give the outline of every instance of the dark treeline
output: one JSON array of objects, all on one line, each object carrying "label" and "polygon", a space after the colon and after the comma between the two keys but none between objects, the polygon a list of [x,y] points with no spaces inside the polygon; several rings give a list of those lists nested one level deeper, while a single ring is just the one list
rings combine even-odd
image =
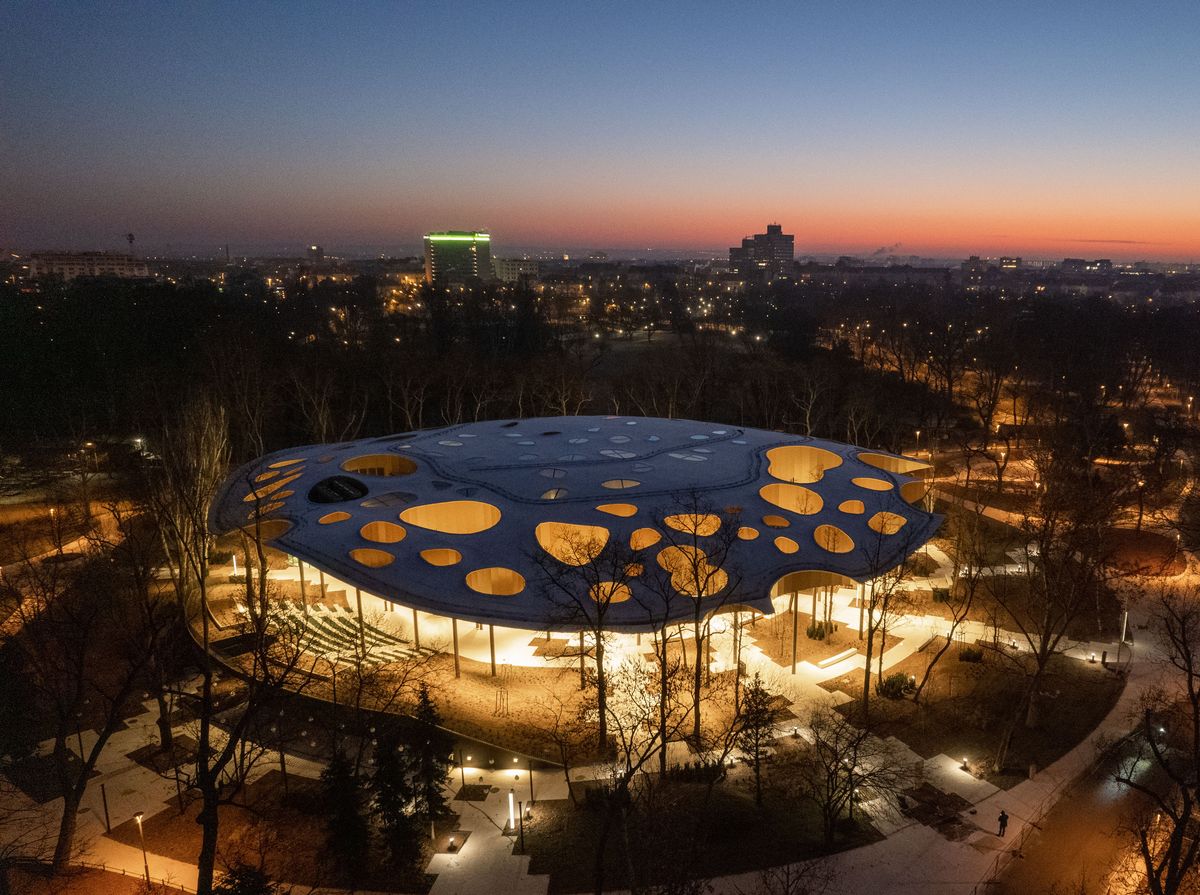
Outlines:
[{"label": "dark treeline", "polygon": [[1192,308],[1130,309],[1099,299],[1051,297],[1018,300],[905,286],[832,290],[797,284],[750,291],[700,315],[673,282],[658,282],[635,298],[589,302],[586,319],[566,313],[563,302],[524,288],[489,287],[449,292],[426,289],[414,312],[387,313],[370,276],[349,283],[294,286],[279,300],[249,271],[234,271],[223,288],[204,282],[181,285],[99,280],[0,293],[0,410],[10,451],[39,438],[123,438],[154,431],[197,390],[217,395],[232,419],[235,461],[298,442],[340,440],[488,418],[585,413],[624,413],[696,418],[793,431],[896,449],[919,427],[986,431],[1017,390],[1029,400],[1021,411],[1080,429],[1100,447],[1114,439],[1112,410],[1135,410],[1150,385],[1168,378],[1189,391],[1200,386],[1200,316]]}]

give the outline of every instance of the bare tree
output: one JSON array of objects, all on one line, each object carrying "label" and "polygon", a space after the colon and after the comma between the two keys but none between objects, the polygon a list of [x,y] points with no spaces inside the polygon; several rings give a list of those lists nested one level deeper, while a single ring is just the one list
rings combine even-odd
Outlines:
[{"label": "bare tree", "polygon": [[[218,664],[213,650],[215,621],[209,597],[211,534],[208,525],[208,510],[226,473],[229,451],[225,412],[210,399],[201,398],[188,405],[178,421],[164,431],[159,451],[162,461],[152,500],[161,530],[177,602],[190,630],[197,641],[196,657],[202,679],[198,695],[188,697],[194,711],[197,749],[186,784],[197,792],[201,802],[198,822],[202,829],[197,888],[199,895],[211,895],[217,856],[219,809],[229,788],[236,792],[265,747],[250,740],[250,734],[274,701],[287,689],[299,690],[310,677],[312,657],[304,649],[304,637],[272,607],[264,542],[269,529],[262,512],[262,501],[253,501],[249,529],[258,558],[258,581],[252,589],[247,569],[248,607],[238,631],[248,646],[237,668],[246,688],[240,703],[222,715],[219,729],[216,718],[222,707],[214,687]],[[248,493],[258,494],[253,481],[243,483]]]},{"label": "bare tree", "polygon": [[[1150,895],[1171,895],[1193,891],[1200,882],[1200,839],[1195,836],[1195,814],[1200,805],[1200,636],[1200,590],[1193,586],[1178,592],[1162,588],[1152,598],[1153,627],[1162,645],[1166,670],[1159,685],[1145,692],[1139,708],[1141,727],[1127,744],[1118,744],[1119,756],[1113,779],[1139,793],[1143,799],[1127,819],[1126,826],[1134,838],[1140,865],[1139,882]],[[1155,772],[1146,774],[1147,765]]]},{"label": "bare tree", "polygon": [[884,742],[875,737],[866,729],[853,724],[831,706],[814,703],[801,720],[810,739],[807,745],[786,761],[777,761],[772,772],[787,795],[809,802],[820,813],[824,838],[827,847],[834,844],[841,818],[853,819],[854,804],[864,796],[885,798],[901,792],[909,783],[906,773]]},{"label": "bare tree", "polygon": [[[119,595],[102,568],[103,558],[92,551],[70,562],[36,558],[24,551],[22,561],[3,567],[3,585],[14,589],[21,597],[3,635],[19,652],[22,665],[49,720],[53,740],[52,759],[64,803],[52,861],[55,871],[63,871],[72,857],[79,807],[95,767],[112,735],[121,728],[145,667],[145,654],[139,651],[127,652],[123,649],[142,640],[138,636],[128,637],[123,627],[129,620]],[[84,746],[83,729],[96,735],[90,745]]]},{"label": "bare tree", "polygon": [[538,525],[537,536],[544,549],[533,554],[533,559],[540,569],[544,588],[551,602],[558,607],[563,623],[580,626],[580,652],[581,690],[585,685],[582,665],[588,649],[583,636],[590,635],[597,696],[598,748],[603,755],[609,751],[607,697],[608,693],[606,647],[612,635],[608,618],[611,607],[631,599],[631,584],[641,576],[643,569],[640,552],[624,542],[611,537],[604,527],[565,524],[550,521]]}]

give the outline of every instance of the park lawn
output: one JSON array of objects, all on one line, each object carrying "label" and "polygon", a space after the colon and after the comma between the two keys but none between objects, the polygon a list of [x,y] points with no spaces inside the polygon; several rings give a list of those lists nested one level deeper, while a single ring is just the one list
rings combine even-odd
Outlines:
[{"label": "park lawn", "polygon": [[[1002,773],[992,772],[992,763],[1005,724],[1013,717],[1025,682],[1012,663],[986,648],[982,663],[961,662],[958,658],[959,646],[954,644],[938,663],[918,705],[909,698],[890,700],[873,693],[870,703],[871,726],[879,736],[894,736],[925,759],[942,753],[956,759],[967,758],[972,767],[996,785],[1006,789],[1027,778],[1031,765],[1042,770],[1083,740],[1113,708],[1125,684],[1124,678],[1095,664],[1060,656],[1053,658],[1041,686],[1041,723],[1033,731],[1019,724],[1014,734]],[[922,677],[937,643],[922,653],[914,654],[887,671]],[[855,675],[828,682],[826,688],[840,690],[857,699],[861,697],[862,675]],[[857,700],[838,708],[851,717],[859,709]]]},{"label": "park lawn", "polygon": [[[629,865],[633,866],[638,886],[678,884],[683,879],[708,879],[815,857],[828,852],[823,842],[819,816],[811,806],[782,798],[764,785],[764,806],[761,810],[754,805],[752,784],[742,768],[736,783],[729,779],[714,786],[711,799],[705,806],[705,785],[697,783],[674,783],[655,791],[653,795],[629,812],[625,836],[616,821],[609,836],[605,854],[605,889],[630,888]],[[596,848],[603,822],[603,809],[572,805],[568,800],[538,802],[525,826],[525,852],[531,856],[530,874],[549,874],[551,894],[593,891]],[[842,833],[834,849],[855,847],[880,838],[872,827],[856,826]]]},{"label": "park lawn", "polygon": [[[281,773],[273,770],[245,788],[238,805],[221,805],[218,850],[218,868],[241,862],[262,867],[271,878],[288,884],[310,887],[340,886],[348,882],[337,875],[332,860],[325,854],[326,818],[318,809],[322,799],[320,781],[289,774],[286,794]],[[200,848],[201,830],[196,820],[200,805],[198,801],[186,806],[182,814],[173,798],[163,809],[143,820],[147,851],[194,865]],[[400,872],[388,865],[378,843],[374,842],[355,882],[359,888],[383,892],[427,893],[435,877],[421,872]],[[137,825],[131,820],[113,828],[110,837],[135,848],[139,845]],[[432,853],[427,846],[419,866],[424,867]],[[450,830],[458,818],[452,817],[440,825]]]}]

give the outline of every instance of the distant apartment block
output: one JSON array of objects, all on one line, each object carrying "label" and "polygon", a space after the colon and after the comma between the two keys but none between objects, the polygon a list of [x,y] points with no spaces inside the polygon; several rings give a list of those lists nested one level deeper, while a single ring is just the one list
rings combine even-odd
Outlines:
[{"label": "distant apartment block", "polygon": [[505,283],[517,283],[524,279],[536,279],[540,271],[540,265],[537,260],[529,259],[498,259],[493,259],[493,266],[495,278]]},{"label": "distant apartment block", "polygon": [[43,252],[31,254],[29,274],[31,278],[60,278],[66,282],[81,277],[147,278],[150,274],[145,261],[126,254],[99,252]]},{"label": "distant apartment block", "polygon": [[733,271],[744,276],[755,274],[771,279],[781,276],[789,269],[794,259],[794,235],[783,233],[781,224],[768,224],[766,233],[745,237],[740,247],[731,247],[729,251],[730,266]]},{"label": "distant apartment block", "polygon": [[477,231],[444,231],[425,234],[424,241],[426,281],[445,283],[492,279],[493,273],[489,233]]}]

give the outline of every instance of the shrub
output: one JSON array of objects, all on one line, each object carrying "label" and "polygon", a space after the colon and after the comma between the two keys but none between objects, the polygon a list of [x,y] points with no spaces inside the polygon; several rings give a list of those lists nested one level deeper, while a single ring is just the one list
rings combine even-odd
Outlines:
[{"label": "shrub", "polygon": [[960,650],[958,654],[959,661],[977,663],[983,661],[983,650],[980,646],[964,645]]},{"label": "shrub", "polygon": [[882,696],[889,699],[900,699],[910,688],[909,676],[901,672],[896,672],[889,675],[877,684],[877,692]]},{"label": "shrub", "polygon": [[933,601],[936,603],[945,603],[949,602],[950,596],[950,589],[946,587],[933,587],[932,590]]}]

